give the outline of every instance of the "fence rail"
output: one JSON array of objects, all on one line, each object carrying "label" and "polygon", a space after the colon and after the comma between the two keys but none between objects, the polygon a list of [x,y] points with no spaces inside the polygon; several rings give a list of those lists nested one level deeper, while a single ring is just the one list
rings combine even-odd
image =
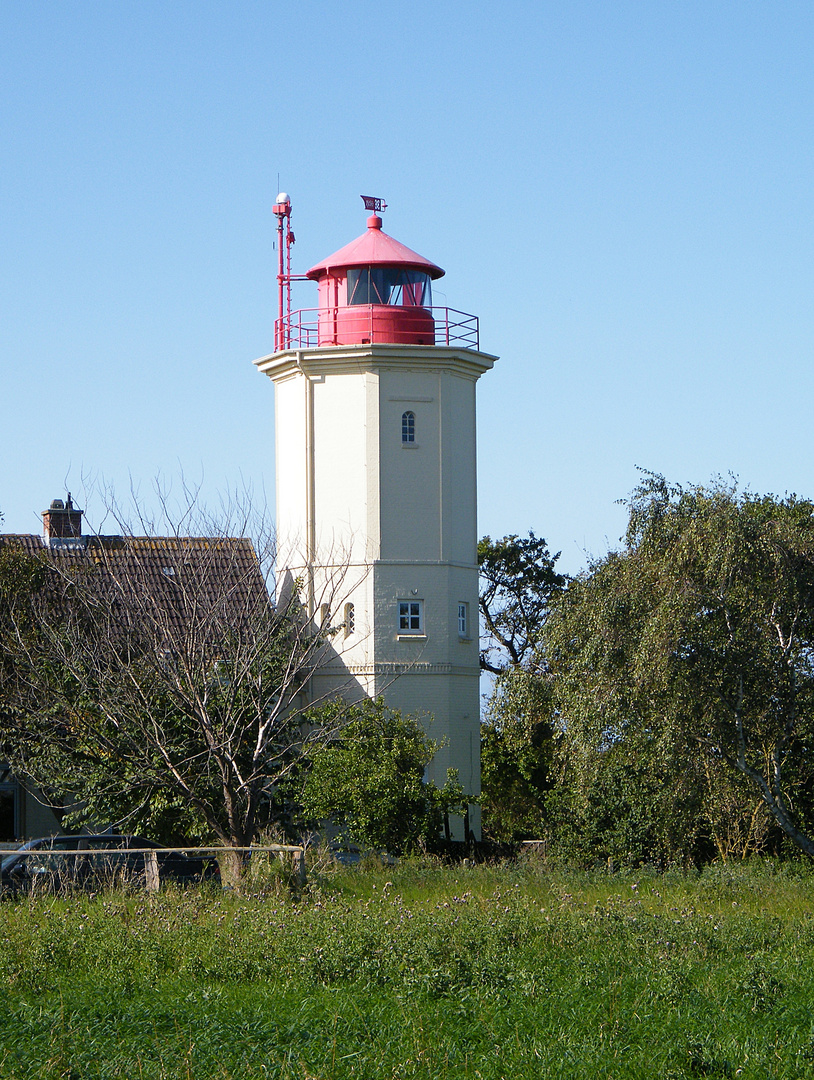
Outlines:
[{"label": "fence rail", "polygon": [[388,343],[463,347],[475,351],[479,350],[479,317],[446,307],[416,308],[381,305],[354,305],[349,307],[308,308],[292,312],[275,321],[275,341],[277,350],[318,347],[322,345]]},{"label": "fence rail", "polygon": [[42,847],[29,850],[14,849],[5,851],[5,857],[12,856],[16,859],[32,859],[50,857],[60,860],[67,858],[117,856],[144,855],[145,883],[147,891],[157,891],[160,885],[159,856],[163,854],[210,855],[217,859],[219,854],[233,853],[246,854],[291,854],[293,871],[302,886],[306,883],[305,847],[298,845],[285,845],[274,844],[261,846],[229,846],[219,845],[188,847],[132,847],[64,849],[51,847]]}]

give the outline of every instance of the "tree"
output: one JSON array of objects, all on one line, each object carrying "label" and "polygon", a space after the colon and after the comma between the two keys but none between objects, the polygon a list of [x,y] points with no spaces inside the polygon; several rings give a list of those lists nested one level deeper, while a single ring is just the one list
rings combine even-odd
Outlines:
[{"label": "tree", "polygon": [[553,717],[550,681],[518,667],[505,670],[496,682],[481,725],[481,800],[484,831],[490,840],[506,842],[540,837],[545,815],[546,794],[550,786],[553,745]]},{"label": "tree", "polygon": [[[801,850],[813,855],[811,804],[814,740],[814,503],[795,497],[757,496],[722,482],[685,488],[648,473],[628,501],[629,522],[624,549],[596,562],[570,585],[546,627],[545,651],[556,677],[556,699],[570,772],[586,776],[605,759],[646,760],[663,803],[662,820],[676,841],[705,820],[720,851],[727,825],[720,820],[727,798],[737,814],[751,816],[758,798],[779,827]],[[743,781],[726,793],[725,768]],[[744,784],[752,793],[751,805],[743,797]]]},{"label": "tree", "polygon": [[530,533],[526,539],[512,534],[494,542],[487,536],[477,545],[482,584],[479,605],[486,632],[480,667],[496,676],[481,731],[482,804],[485,830],[492,839],[503,841],[539,836],[550,769],[553,728],[549,676],[545,656],[539,645],[551,605],[564,587],[566,578],[554,569],[559,555],[551,556],[545,540]]},{"label": "tree", "polygon": [[[19,594],[5,607],[4,644],[12,663],[5,673],[3,699],[15,707],[4,711],[2,736],[14,770],[44,789],[58,785],[78,800],[66,820],[112,823],[167,837],[180,833],[237,847],[248,845],[268,819],[276,789],[301,756],[328,736],[326,728],[303,723],[305,685],[330,648],[325,632],[318,632],[300,604],[296,586],[285,604],[272,603],[265,584],[275,549],[261,525],[238,507],[241,516],[224,525],[199,516],[200,537],[189,537],[169,521],[163,537],[138,536],[120,520],[120,537],[88,537],[86,545],[53,549],[36,560],[43,582],[33,595]],[[342,575],[340,571],[316,600],[336,606]],[[195,504],[181,518],[189,529]],[[250,531],[261,538],[255,547],[245,536]]]},{"label": "tree", "polygon": [[353,706],[340,725],[330,724],[338,732],[313,752],[302,792],[302,806],[305,817],[314,821],[331,821],[348,840],[369,847],[400,853],[436,842],[443,821],[449,838],[448,814],[463,812],[469,800],[452,769],[442,790],[423,777],[439,745],[427,736],[417,721],[387,708],[381,698]]},{"label": "tree", "polygon": [[[35,648],[39,640],[38,626],[34,613],[34,601],[47,582],[48,574],[45,561],[34,556],[18,542],[0,541],[0,756],[6,763],[16,758],[16,739],[11,737],[11,733],[23,729],[29,712],[27,694],[19,694],[18,680],[17,647],[22,642],[28,651]],[[61,818],[64,809],[60,790],[43,781],[41,797],[48,802],[57,817]],[[54,757],[53,748],[44,747],[42,757]]]},{"label": "tree", "polygon": [[478,543],[478,559],[481,584],[479,607],[486,631],[480,657],[481,668],[499,676],[510,666],[518,667],[531,660],[542,633],[552,600],[564,587],[566,578],[554,569],[560,553],[551,557],[545,539],[537,538],[531,530],[527,539],[511,534],[493,542],[488,535]]}]

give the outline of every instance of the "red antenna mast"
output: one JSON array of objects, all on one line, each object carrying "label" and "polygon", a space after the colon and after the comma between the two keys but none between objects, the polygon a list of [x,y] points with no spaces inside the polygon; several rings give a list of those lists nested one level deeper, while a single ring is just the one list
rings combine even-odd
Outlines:
[{"label": "red antenna mast", "polygon": [[278,317],[275,324],[275,351],[281,351],[289,347],[290,341],[291,291],[291,247],[296,241],[291,226],[291,200],[285,192],[280,192],[275,201],[273,212],[277,218],[278,272]]}]

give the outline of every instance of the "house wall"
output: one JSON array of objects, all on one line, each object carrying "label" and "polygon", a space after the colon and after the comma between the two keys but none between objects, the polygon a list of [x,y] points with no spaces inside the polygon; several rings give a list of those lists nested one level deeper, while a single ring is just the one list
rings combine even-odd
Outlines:
[{"label": "house wall", "polygon": [[58,833],[62,830],[58,820],[36,789],[30,788],[9,773],[6,767],[0,769],[5,777],[0,784],[0,844],[14,844],[20,841]]},{"label": "house wall", "polygon": [[56,834],[63,832],[59,821],[51,809],[45,805],[39,793],[34,789],[22,788],[22,795],[21,838],[29,839]]}]

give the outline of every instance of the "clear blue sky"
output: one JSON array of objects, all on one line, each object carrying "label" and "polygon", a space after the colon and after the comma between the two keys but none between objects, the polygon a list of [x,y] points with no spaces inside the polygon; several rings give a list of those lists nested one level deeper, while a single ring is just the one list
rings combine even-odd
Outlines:
[{"label": "clear blue sky", "polygon": [[[278,180],[293,199],[296,267],[301,271],[364,231],[361,192],[386,197],[385,230],[447,269],[436,300],[480,316],[483,348],[502,357],[479,385],[480,532],[495,535],[536,529],[573,572],[618,540],[626,515],[616,503],[636,483],[638,464],[686,482],[732,472],[754,490],[814,496],[814,139],[814,6],[807,2],[579,2],[274,2],[6,0],[0,3],[0,437],[2,441],[0,496],[6,531],[39,531],[38,513],[68,486],[84,500],[83,478],[104,478],[123,492],[131,478],[147,492],[154,475],[203,477],[207,493],[246,483],[273,500],[273,390],[250,362],[271,349],[275,299],[272,204]],[[90,496],[89,519],[99,524],[100,501]]]}]

